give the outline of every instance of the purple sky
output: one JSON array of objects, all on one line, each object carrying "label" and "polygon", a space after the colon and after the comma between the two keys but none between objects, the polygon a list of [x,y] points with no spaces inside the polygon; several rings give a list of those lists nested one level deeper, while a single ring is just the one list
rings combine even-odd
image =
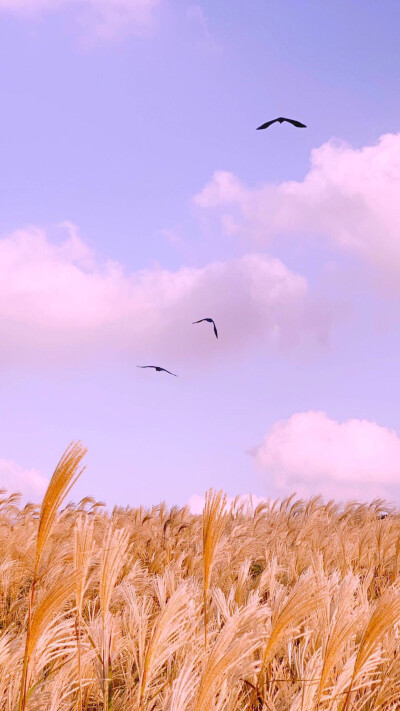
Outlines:
[{"label": "purple sky", "polygon": [[[266,1],[224,3],[154,0],[0,0],[0,95],[2,99],[0,146],[0,484],[37,501],[63,450],[73,438],[88,446],[87,469],[72,495],[75,501],[87,494],[111,504],[184,503],[212,486],[233,495],[252,492],[257,496],[312,495],[399,500],[400,464],[400,63],[398,0]],[[307,123],[306,131],[278,124],[265,131],[254,130],[260,123],[283,114]],[[204,316],[214,316],[221,336],[217,342],[208,324],[191,325]],[[151,362],[179,374],[178,378],[135,367]]]}]

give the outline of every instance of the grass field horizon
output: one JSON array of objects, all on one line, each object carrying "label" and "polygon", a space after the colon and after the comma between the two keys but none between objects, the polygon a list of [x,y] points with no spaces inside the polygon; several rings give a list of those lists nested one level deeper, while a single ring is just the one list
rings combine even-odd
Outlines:
[{"label": "grass field horizon", "polygon": [[223,492],[207,491],[202,515],[192,514],[187,506],[117,507],[107,513],[103,504],[88,496],[76,504],[64,502],[80,473],[86,451],[80,443],[71,445],[58,464],[41,504],[19,507],[19,495],[2,493],[0,504],[0,708],[9,711],[29,709],[174,711],[229,710],[319,711],[360,709],[388,711],[400,707],[400,660],[397,653],[400,617],[400,509],[381,500],[365,503],[324,503],[318,495],[306,501],[292,497],[253,506],[238,499],[229,505]]}]

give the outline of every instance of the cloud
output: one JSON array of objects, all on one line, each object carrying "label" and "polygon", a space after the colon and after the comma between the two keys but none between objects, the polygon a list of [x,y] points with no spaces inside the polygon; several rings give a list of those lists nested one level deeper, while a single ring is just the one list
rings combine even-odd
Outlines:
[{"label": "cloud", "polygon": [[[19,230],[0,240],[0,363],[48,365],[52,363],[127,358],[147,359],[172,357],[177,361],[224,357],[228,353],[239,352],[255,342],[282,349],[311,338],[323,339],[329,331],[331,317],[309,293],[306,278],[290,271],[282,262],[267,255],[253,254],[229,261],[212,263],[200,268],[182,267],[174,272],[159,268],[126,273],[122,265],[111,261],[100,264],[71,223],[64,223],[67,236],[63,241],[51,241],[44,230],[35,227]],[[211,315],[217,322],[221,337],[216,350],[211,334],[204,324],[194,327],[192,321]]]},{"label": "cloud", "polygon": [[24,500],[30,500],[36,503],[40,502],[47,487],[49,480],[44,477],[35,469],[24,469],[11,460],[0,459],[0,489],[6,489],[8,494],[17,492],[21,492]]},{"label": "cloud", "polygon": [[183,239],[177,229],[169,229],[165,228],[161,230],[161,234],[169,244],[175,247],[183,244]]},{"label": "cloud", "polygon": [[186,15],[187,19],[194,22],[202,28],[207,35],[208,31],[208,19],[203,8],[199,5],[192,5],[187,8]]},{"label": "cloud", "polygon": [[66,8],[76,11],[80,23],[84,28],[87,35],[100,39],[109,40],[122,35],[141,35],[146,34],[154,28],[154,13],[163,0],[0,0],[0,10],[19,16],[30,17],[40,15],[46,12],[54,12]]},{"label": "cloud", "polygon": [[327,497],[343,500],[354,497],[363,500],[379,497],[388,498],[400,481],[400,439],[396,432],[369,421],[354,419],[339,423],[319,410],[295,414],[287,420],[276,422],[260,445],[252,451],[258,466],[267,480],[271,478],[278,487],[288,493],[296,492],[303,497],[320,493]]},{"label": "cloud", "polygon": [[256,188],[247,187],[232,172],[216,171],[210,182],[195,198],[195,203],[205,210],[215,209],[226,233],[243,233],[248,238],[265,244],[273,237],[288,233],[298,237],[305,234],[330,239],[334,244],[398,278],[400,265],[400,133],[383,135],[375,145],[356,149],[344,143],[332,140],[311,152],[311,168],[302,181],[288,181],[276,185],[269,183]]},{"label": "cloud", "polygon": [[188,6],[186,13],[186,18],[199,33],[195,44],[201,49],[209,53],[221,52],[221,46],[217,43],[210,30],[209,23],[209,19],[205,12],[204,8],[200,5],[195,4]]}]

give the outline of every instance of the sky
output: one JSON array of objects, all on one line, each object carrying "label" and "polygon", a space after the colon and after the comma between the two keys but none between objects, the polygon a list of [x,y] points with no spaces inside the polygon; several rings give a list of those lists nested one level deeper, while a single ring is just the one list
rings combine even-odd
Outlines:
[{"label": "sky", "polygon": [[[81,440],[88,449],[85,471],[69,496],[76,501],[88,495],[111,506],[198,503],[208,488],[223,489],[229,497],[251,493],[258,497],[310,496],[367,501],[379,496],[397,503],[400,493],[400,92],[399,0],[325,0],[265,0],[193,3],[189,0],[0,0],[0,395],[0,488],[22,492],[25,500],[39,501],[62,453],[71,441]],[[262,122],[283,115],[305,122],[306,130],[277,124],[264,131],[255,130]],[[136,366],[158,364],[177,374],[178,378]],[[220,338],[215,339],[210,323],[191,324],[204,317],[215,318]]]}]

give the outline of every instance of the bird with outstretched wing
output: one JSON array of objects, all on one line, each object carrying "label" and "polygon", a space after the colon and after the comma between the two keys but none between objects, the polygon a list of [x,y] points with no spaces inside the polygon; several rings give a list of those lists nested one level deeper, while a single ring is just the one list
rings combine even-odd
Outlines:
[{"label": "bird with outstretched wing", "polygon": [[172,375],[176,377],[178,377],[177,375],[169,371],[164,368],[157,366],[152,365],[149,365],[145,366],[138,366],[136,367],[143,368],[153,368],[157,371],[155,372],[165,372]]},{"label": "bird with outstretched wing", "polygon": [[216,326],[214,320],[211,318],[204,318],[192,323],[195,324],[205,321],[213,324],[214,330],[215,335],[218,340],[218,334]]},{"label": "bird with outstretched wing", "polygon": [[268,128],[268,127],[277,122],[281,123],[286,122],[287,122],[298,128],[304,128],[308,127],[304,124],[296,120],[283,117],[279,117],[279,118],[274,119],[267,122],[258,127],[257,130],[260,130]]}]

